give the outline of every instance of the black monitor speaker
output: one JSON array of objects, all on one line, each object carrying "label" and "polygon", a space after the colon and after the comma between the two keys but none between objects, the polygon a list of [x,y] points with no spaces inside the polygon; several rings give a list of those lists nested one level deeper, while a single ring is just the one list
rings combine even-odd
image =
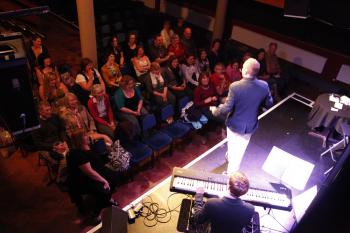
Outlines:
[{"label": "black monitor speaker", "polygon": [[126,212],[121,209],[117,207],[112,206],[103,210],[102,215],[102,227],[100,232],[103,233],[127,233],[127,229],[128,215]]},{"label": "black monitor speaker", "polygon": [[285,0],[284,3],[284,16],[287,17],[304,19],[308,18],[309,14],[309,0]]},{"label": "black monitor speaker", "polygon": [[30,75],[26,58],[17,59],[0,63],[0,123],[4,127],[9,128],[13,135],[15,135],[30,131],[39,127],[40,126],[32,91],[32,87],[30,81]]}]

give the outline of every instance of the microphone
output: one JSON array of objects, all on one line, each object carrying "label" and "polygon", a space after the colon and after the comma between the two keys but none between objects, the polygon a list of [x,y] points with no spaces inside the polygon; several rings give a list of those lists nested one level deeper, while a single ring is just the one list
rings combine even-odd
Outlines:
[{"label": "microphone", "polygon": [[23,132],[24,131],[26,124],[26,114],[25,113],[21,113],[19,117],[22,121],[23,128]]}]

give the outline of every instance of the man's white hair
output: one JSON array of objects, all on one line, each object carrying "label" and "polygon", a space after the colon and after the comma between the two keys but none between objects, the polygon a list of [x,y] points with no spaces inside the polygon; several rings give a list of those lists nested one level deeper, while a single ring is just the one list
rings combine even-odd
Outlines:
[{"label": "man's white hair", "polygon": [[260,68],[260,64],[257,60],[253,58],[248,58],[244,63],[242,69],[242,77],[245,78],[251,78],[255,77],[258,73]]}]

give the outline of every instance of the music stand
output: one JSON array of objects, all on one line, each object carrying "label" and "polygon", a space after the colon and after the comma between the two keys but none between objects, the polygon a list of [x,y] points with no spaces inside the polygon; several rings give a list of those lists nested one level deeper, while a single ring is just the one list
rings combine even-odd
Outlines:
[{"label": "music stand", "polygon": [[275,146],[274,145],[262,167],[263,170],[269,174],[277,178],[288,185],[299,190],[303,190],[312,172],[315,165],[299,158]]}]

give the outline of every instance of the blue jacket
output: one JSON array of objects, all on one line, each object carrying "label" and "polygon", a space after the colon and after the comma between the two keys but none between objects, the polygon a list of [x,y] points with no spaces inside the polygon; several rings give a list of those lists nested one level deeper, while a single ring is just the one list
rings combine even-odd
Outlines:
[{"label": "blue jacket", "polygon": [[228,96],[225,103],[217,108],[213,113],[215,116],[222,114],[227,115],[226,126],[236,133],[243,134],[253,133],[256,129],[258,125],[258,114],[259,108],[262,104],[267,108],[273,105],[273,100],[267,83],[265,81],[254,78],[243,78],[242,80],[235,82],[230,85],[229,90]]}]

